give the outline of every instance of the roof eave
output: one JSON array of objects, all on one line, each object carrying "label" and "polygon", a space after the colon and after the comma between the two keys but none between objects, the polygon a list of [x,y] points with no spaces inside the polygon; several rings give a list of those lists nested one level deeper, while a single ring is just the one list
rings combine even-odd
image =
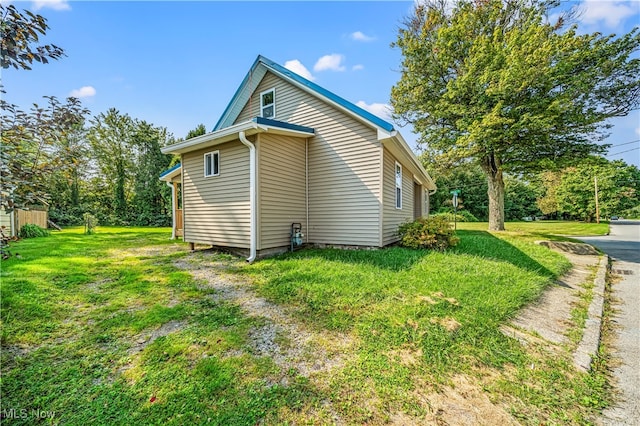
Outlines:
[{"label": "roof eave", "polygon": [[187,140],[161,149],[162,153],[167,154],[182,154],[217,145],[237,139],[237,135],[241,132],[245,132],[248,137],[257,133],[267,132],[276,134],[293,136],[306,138],[314,135],[313,129],[307,128],[299,129],[295,129],[260,123],[255,120],[250,120],[193,138]]},{"label": "roof eave", "polygon": [[162,181],[171,182],[173,179],[181,174],[181,164],[178,164],[178,165],[162,173],[159,178]]}]

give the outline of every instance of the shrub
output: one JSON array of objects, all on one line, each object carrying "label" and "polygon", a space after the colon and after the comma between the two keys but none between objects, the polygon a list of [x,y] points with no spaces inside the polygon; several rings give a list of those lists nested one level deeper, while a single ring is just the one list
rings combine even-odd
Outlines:
[{"label": "shrub", "polygon": [[25,224],[20,228],[18,236],[25,239],[28,238],[42,237],[49,236],[49,231],[40,227],[40,226],[33,224]]},{"label": "shrub", "polygon": [[[466,210],[459,210],[455,218],[456,222],[478,222],[479,220],[470,212]],[[454,214],[453,212],[447,212],[439,212],[432,215],[432,217],[439,217],[441,216],[446,218],[450,222],[454,222]]]},{"label": "shrub", "polygon": [[78,208],[63,209],[54,207],[49,208],[49,216],[50,220],[60,226],[75,226],[83,224],[82,211]]},{"label": "shrub", "polygon": [[96,217],[89,213],[85,213],[83,216],[85,228],[85,234],[90,235],[94,233],[95,233],[95,229],[97,226],[98,222]]},{"label": "shrub", "polygon": [[433,216],[429,218],[420,218],[412,222],[404,223],[399,226],[398,232],[401,239],[400,244],[405,247],[417,249],[420,248],[433,249],[442,251],[454,246],[459,242],[459,238],[455,237],[453,228],[447,219],[442,216]]}]

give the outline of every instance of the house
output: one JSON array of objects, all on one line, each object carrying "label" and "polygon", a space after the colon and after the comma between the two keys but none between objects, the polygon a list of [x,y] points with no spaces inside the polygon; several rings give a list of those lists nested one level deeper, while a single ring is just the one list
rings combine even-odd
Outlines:
[{"label": "house", "polygon": [[212,132],[165,147],[162,152],[181,155],[181,164],[161,174],[161,179],[173,188],[174,236],[182,235],[184,241],[245,250],[251,261],[260,256],[284,250],[290,246],[292,222],[301,224],[304,242],[321,246],[383,247],[398,241],[397,230],[399,224],[429,213],[429,197],[436,189],[435,184],[400,134],[393,125],[264,57],[259,56],[237,90]]}]

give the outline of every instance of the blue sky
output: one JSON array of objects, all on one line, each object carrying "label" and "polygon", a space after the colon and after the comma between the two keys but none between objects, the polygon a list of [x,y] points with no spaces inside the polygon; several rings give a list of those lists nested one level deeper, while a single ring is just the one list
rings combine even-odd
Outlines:
[{"label": "blue sky", "polygon": [[[288,67],[333,92],[386,119],[391,87],[399,80],[400,51],[390,48],[403,19],[412,9],[413,1],[371,2],[223,2],[201,1],[194,2],[126,1],[104,2],[52,0],[48,1],[13,1],[16,6],[29,9],[46,17],[51,28],[42,42],[57,44],[65,49],[67,57],[46,65],[36,64],[31,71],[2,70],[2,82],[6,90],[5,99],[26,109],[33,103],[43,103],[42,95],[78,96],[94,115],[113,107],[134,117],[165,127],[178,138],[202,122],[210,131],[258,54]],[[583,0],[569,3],[584,8],[579,23],[582,31],[621,34],[640,24],[640,1],[604,0]],[[607,143],[620,144],[640,140],[640,111],[634,111],[630,116],[612,121],[614,127]],[[610,154],[632,150],[609,158],[623,159],[630,164],[640,165],[640,142],[611,147]],[[416,138],[409,128],[403,128],[402,134],[412,145]]]}]

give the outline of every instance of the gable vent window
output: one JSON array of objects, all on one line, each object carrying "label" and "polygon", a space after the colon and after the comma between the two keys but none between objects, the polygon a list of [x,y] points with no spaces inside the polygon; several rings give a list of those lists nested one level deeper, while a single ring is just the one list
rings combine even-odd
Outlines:
[{"label": "gable vent window", "polygon": [[396,191],[395,195],[396,201],[396,209],[402,209],[402,166],[396,162],[395,165],[395,181]]},{"label": "gable vent window", "polygon": [[271,89],[260,93],[260,109],[261,117],[266,118],[275,118],[275,89]]},{"label": "gable vent window", "polygon": [[204,154],[204,177],[219,176],[219,162],[220,158],[219,151],[216,151]]}]

